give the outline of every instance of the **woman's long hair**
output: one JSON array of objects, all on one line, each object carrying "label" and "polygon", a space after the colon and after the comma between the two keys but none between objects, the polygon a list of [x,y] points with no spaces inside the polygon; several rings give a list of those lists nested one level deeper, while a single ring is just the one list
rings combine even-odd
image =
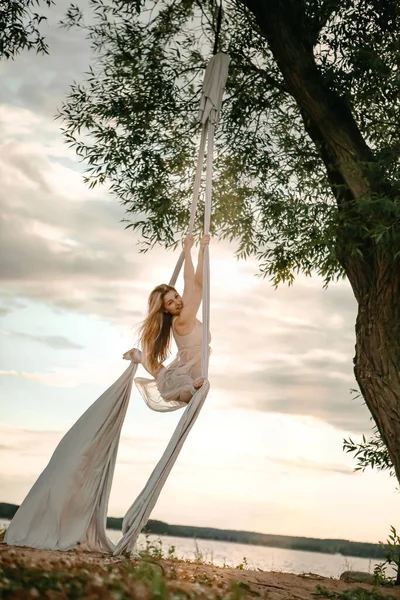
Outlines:
[{"label": "woman's long hair", "polygon": [[151,372],[156,372],[159,368],[161,364],[168,356],[171,343],[171,328],[173,315],[165,311],[164,302],[165,295],[170,291],[176,291],[174,287],[166,284],[161,284],[154,289],[149,296],[148,305],[148,315],[139,330],[139,337],[144,355]]}]

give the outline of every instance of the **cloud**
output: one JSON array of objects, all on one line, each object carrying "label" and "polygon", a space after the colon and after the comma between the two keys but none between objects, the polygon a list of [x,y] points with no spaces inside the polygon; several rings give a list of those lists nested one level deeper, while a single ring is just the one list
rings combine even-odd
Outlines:
[{"label": "cloud", "polygon": [[124,211],[113,198],[104,198],[86,189],[80,180],[77,186],[80,192],[71,199],[72,192],[65,198],[60,195],[64,182],[80,176],[70,168],[64,168],[63,176],[56,178],[48,177],[54,168],[53,162],[43,149],[43,155],[32,154],[28,145],[21,141],[4,144],[0,149],[0,175],[4,184],[1,193],[3,209],[1,217],[2,245],[1,277],[4,285],[2,294],[9,304],[9,298],[17,296],[51,303],[61,308],[84,311],[102,315],[113,320],[132,321],[132,301],[123,306],[127,297],[134,298],[134,290],[140,290],[142,274],[149,269],[146,257],[137,254],[134,237],[129,232],[125,232],[120,222],[124,215]]},{"label": "cloud", "polygon": [[26,380],[53,387],[64,388],[76,387],[85,384],[110,385],[110,381],[116,380],[121,374],[121,366],[120,362],[103,361],[102,363],[97,359],[94,363],[80,361],[75,367],[56,368],[41,372],[39,371],[20,371],[6,370],[0,371],[0,376],[7,377],[13,377],[17,379]]},{"label": "cloud", "polygon": [[1,296],[1,301],[2,305],[0,308],[0,317],[5,316],[19,309],[25,308],[26,304],[22,302],[17,298],[15,296],[11,291],[6,288],[0,292]]},{"label": "cloud", "polygon": [[354,469],[351,468],[345,465],[335,464],[326,464],[306,459],[288,459],[277,457],[272,458],[268,457],[269,461],[277,464],[289,467],[294,469],[298,469],[322,472],[332,472],[340,474],[350,475],[354,475]]},{"label": "cloud", "polygon": [[256,380],[251,375],[227,376],[210,374],[213,386],[225,391],[227,399],[224,409],[229,410],[233,406],[242,409],[270,413],[305,416],[311,416],[331,424],[335,427],[347,431],[363,432],[371,429],[370,414],[361,399],[357,400],[351,399],[350,388],[355,388],[356,382],[351,379],[347,382],[322,371],[312,374],[293,374],[288,370],[272,373],[267,367],[261,377]]},{"label": "cloud", "polygon": [[[56,4],[47,10],[42,2],[40,13],[46,15],[48,20],[41,24],[41,30],[49,46],[49,55],[38,55],[33,52],[23,52],[12,61],[2,61],[1,66],[2,85],[0,89],[0,102],[8,103],[12,102],[22,107],[27,107],[37,113],[44,113],[53,116],[68,92],[70,86],[74,80],[80,80],[88,69],[90,62],[90,52],[89,43],[85,36],[85,32],[75,28],[67,30],[58,25],[70,4],[70,0],[57,0]],[[86,0],[81,0],[80,7],[84,9],[89,5]]]},{"label": "cloud", "polygon": [[32,335],[20,332],[11,331],[9,332],[2,332],[4,333],[18,339],[27,340],[43,344],[53,349],[59,350],[72,349],[83,349],[83,346],[75,343],[63,336],[58,336],[48,335],[44,336],[38,335]]},{"label": "cloud", "polygon": [[[212,316],[213,350],[210,369],[213,388],[223,391],[224,405],[227,410],[234,406],[254,411],[316,417],[346,431],[366,431],[371,428],[369,412],[360,399],[352,400],[350,390],[357,387],[353,371],[354,331],[356,304],[347,281],[332,285],[326,292],[318,281],[299,277],[292,288],[282,287],[275,290],[259,281],[257,286],[248,277],[232,298],[232,303],[218,308]],[[212,287],[212,297],[220,292]],[[253,263],[254,272],[257,266]]]}]

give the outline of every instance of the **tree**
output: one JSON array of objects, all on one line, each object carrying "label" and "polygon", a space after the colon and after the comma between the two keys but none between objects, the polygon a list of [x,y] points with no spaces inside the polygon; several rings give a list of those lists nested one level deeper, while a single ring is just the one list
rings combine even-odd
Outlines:
[{"label": "tree", "polygon": [[373,436],[368,439],[363,435],[361,443],[355,443],[351,438],[343,440],[343,449],[348,453],[353,454],[357,461],[357,465],[354,471],[365,471],[366,467],[375,468],[380,471],[388,471],[392,477],[394,474],[392,462],[387,448],[375,427],[373,431]]},{"label": "tree", "polygon": [[[277,283],[284,281],[291,283],[297,273],[319,273],[327,284],[337,277],[348,277],[358,304],[354,372],[361,391],[387,449],[398,479],[400,475],[400,201],[399,166],[400,81],[399,6],[397,0],[225,0],[219,47],[231,56],[231,67],[217,139],[214,185],[213,234],[238,241],[238,256],[257,255],[262,273]],[[195,121],[203,70],[213,48],[218,8],[215,0],[150,0],[122,5],[91,0],[96,22],[86,26],[80,9],[70,12],[66,25],[84,27],[98,57],[84,85],[75,85],[61,111],[66,139],[88,163],[87,182],[92,186],[107,180],[131,216],[129,226],[140,232],[147,248],[158,242],[173,246],[177,234],[187,223],[197,132]]]},{"label": "tree", "polygon": [[37,53],[48,54],[48,47],[39,29],[41,23],[47,19],[44,15],[35,12],[35,7],[39,7],[41,4],[49,7],[55,2],[52,0],[0,0],[0,57],[9,58],[13,58],[21,51],[25,49],[35,49]]},{"label": "tree", "polygon": [[[355,471],[360,471],[364,472],[367,467],[381,471],[388,471],[391,477],[395,476],[395,472],[393,468],[393,464],[387,447],[384,442],[376,426],[372,427],[372,435],[367,439],[365,435],[362,436],[362,441],[358,443],[354,442],[351,438],[343,440],[343,450],[347,453],[353,454],[357,462],[357,466],[355,467]],[[353,401],[358,399],[360,395],[357,390],[351,388],[351,393]]]}]

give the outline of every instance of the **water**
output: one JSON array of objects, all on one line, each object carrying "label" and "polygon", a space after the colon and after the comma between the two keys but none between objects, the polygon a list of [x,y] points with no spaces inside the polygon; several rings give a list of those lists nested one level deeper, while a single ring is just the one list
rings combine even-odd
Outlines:
[{"label": "water", "polygon": [[[246,556],[248,568],[269,571],[281,571],[299,574],[311,572],[330,577],[339,577],[344,570],[360,570],[372,572],[376,561],[372,559],[353,557],[348,558],[341,555],[335,555],[260,546],[213,540],[195,540],[191,538],[183,538],[168,536],[148,536],[149,541],[155,542],[161,540],[163,550],[166,555],[170,546],[175,546],[175,556],[193,561],[200,552],[202,560],[209,561],[218,566],[226,565],[235,567],[243,563]],[[120,539],[120,532],[107,530],[108,536],[114,543]],[[142,533],[138,539],[138,546],[145,547],[145,537]]]},{"label": "water", "polygon": [[[362,558],[276,548],[243,544],[213,540],[196,540],[189,538],[150,535],[147,539],[158,547],[161,541],[162,551],[166,556],[171,545],[175,547],[175,557],[193,560],[201,556],[201,560],[212,562],[219,567],[225,565],[235,567],[243,563],[246,556],[248,568],[269,571],[280,571],[298,574],[310,572],[329,577],[339,577],[344,570],[352,570],[372,572],[377,560]],[[108,538],[115,543],[121,538],[121,532],[114,530],[107,530]],[[138,539],[138,548],[144,548],[146,544],[146,537],[141,533]],[[6,527],[10,521],[0,520],[0,529]]]}]

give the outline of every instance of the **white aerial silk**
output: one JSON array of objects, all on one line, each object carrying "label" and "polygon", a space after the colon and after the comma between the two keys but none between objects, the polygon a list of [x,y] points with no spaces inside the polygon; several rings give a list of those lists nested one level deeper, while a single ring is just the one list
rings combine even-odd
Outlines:
[{"label": "white aerial silk", "polygon": [[130,398],[133,377],[137,369],[137,364],[131,363],[119,379],[96,400],[65,435],[59,443],[48,464],[31,489],[9,525],[4,540],[7,544],[61,550],[68,550],[80,545],[84,548],[94,551],[113,551],[114,547],[106,535],[105,529],[108,503],[121,430]]},{"label": "white aerial silk", "polygon": [[[210,292],[209,285],[209,249],[206,245],[204,254],[201,364],[200,371],[205,380],[187,405],[168,445],[142,491],[127,512],[123,520],[122,537],[116,547],[107,537],[105,529],[108,503],[122,425],[125,417],[137,364],[132,362],[119,379],[96,400],[65,435],[54,452],[48,465],[41,474],[11,521],[4,540],[7,544],[52,549],[67,550],[79,547],[91,551],[111,552],[117,555],[132,550],[139,534],[146,523],[189,432],[195,422],[208,393],[209,323]],[[208,137],[205,197],[204,233],[209,233],[211,208],[211,189],[214,133],[228,72],[229,56],[220,53],[212,58],[206,70],[199,119],[202,124],[200,148],[195,180],[189,231],[193,228],[201,180],[206,141]],[[184,253],[182,252],[170,282],[174,286],[183,263]],[[175,410],[181,407],[172,402],[169,406],[150,406],[155,410]]]}]

